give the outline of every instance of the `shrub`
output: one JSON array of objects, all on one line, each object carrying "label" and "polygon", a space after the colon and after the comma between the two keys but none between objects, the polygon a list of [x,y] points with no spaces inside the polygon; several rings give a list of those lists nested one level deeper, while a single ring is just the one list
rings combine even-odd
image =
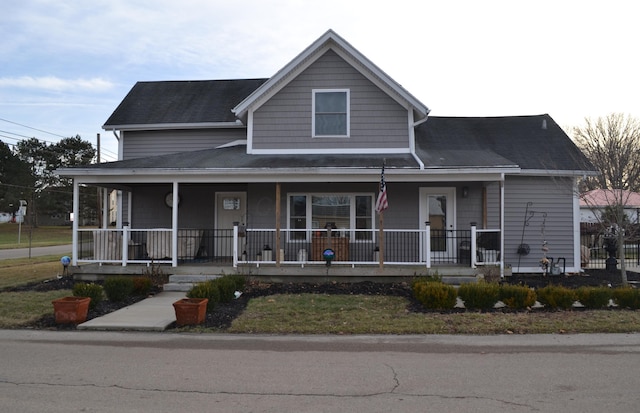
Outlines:
[{"label": "shrub", "polygon": [[613,301],[621,308],[626,308],[630,309],[635,310],[640,308],[640,290],[634,288],[626,287],[620,287],[622,288],[617,288],[612,291]]},{"label": "shrub", "polygon": [[607,306],[609,303],[609,301],[612,297],[612,291],[607,287],[581,287],[576,290],[577,299],[585,308],[592,309],[600,309]]},{"label": "shrub", "polygon": [[425,308],[432,309],[441,309],[439,310],[451,309],[455,307],[457,294],[454,287],[440,282],[422,280],[414,282],[412,286],[414,296]]},{"label": "shrub", "polygon": [[552,285],[547,286],[537,290],[537,297],[541,304],[545,305],[546,308],[553,309],[571,309],[573,304],[578,299],[575,291],[565,287]]},{"label": "shrub", "polygon": [[188,298],[208,298],[207,310],[208,312],[212,311],[220,300],[220,290],[218,285],[215,281],[217,280],[210,280],[195,284],[187,293]]},{"label": "shrub", "polygon": [[153,284],[151,279],[143,276],[138,276],[132,278],[133,284],[133,290],[132,294],[138,296],[144,296],[148,295],[152,288]]},{"label": "shrub", "polygon": [[90,297],[91,299],[89,306],[90,309],[94,309],[103,299],[104,294],[104,290],[102,286],[98,284],[92,283],[76,283],[73,287],[72,291],[72,295],[78,297]]},{"label": "shrub", "polygon": [[503,302],[508,307],[514,309],[525,309],[534,305],[537,299],[535,291],[526,286],[512,285],[504,285],[500,287],[499,294],[499,300]]},{"label": "shrub", "polygon": [[480,282],[463,284],[458,288],[458,295],[464,303],[466,309],[478,309],[483,310],[492,309],[495,305],[499,298],[499,292],[500,288],[498,284],[492,283],[488,283],[484,281],[478,281]]},{"label": "shrub", "polygon": [[246,282],[245,277],[240,275],[227,275],[222,277],[194,285],[187,293],[187,297],[192,298],[208,298],[209,300],[207,310],[212,311],[215,307],[217,303],[225,303],[233,300],[235,291],[243,289]]},{"label": "shrub", "polygon": [[169,278],[168,275],[163,272],[161,266],[152,264],[148,267],[142,271],[142,277],[149,278],[151,281],[152,285],[158,287],[162,286],[167,283]]},{"label": "shrub", "polygon": [[119,302],[124,300],[132,294],[134,290],[134,282],[132,277],[124,276],[116,276],[105,279],[104,286],[104,290],[106,295],[109,300],[115,302]]}]

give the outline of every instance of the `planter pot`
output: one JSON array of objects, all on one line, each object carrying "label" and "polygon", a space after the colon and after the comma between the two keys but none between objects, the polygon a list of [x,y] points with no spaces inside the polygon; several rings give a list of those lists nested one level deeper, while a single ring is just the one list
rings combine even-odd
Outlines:
[{"label": "planter pot", "polygon": [[87,320],[88,309],[91,298],[89,297],[64,297],[53,301],[52,303],[54,307],[55,321],[59,324],[77,324],[82,323]]},{"label": "planter pot", "polygon": [[173,305],[175,310],[177,326],[194,325],[203,323],[205,321],[208,299],[204,298],[185,298],[173,303]]}]

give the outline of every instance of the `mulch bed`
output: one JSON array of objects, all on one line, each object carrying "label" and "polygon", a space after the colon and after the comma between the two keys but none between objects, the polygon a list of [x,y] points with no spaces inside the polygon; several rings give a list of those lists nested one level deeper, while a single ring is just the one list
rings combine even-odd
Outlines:
[{"label": "mulch bed", "polygon": [[[422,312],[422,306],[413,299],[410,286],[407,282],[395,283],[380,283],[370,282],[348,283],[333,282],[323,283],[276,283],[250,282],[245,288],[242,295],[229,303],[219,304],[213,312],[207,314],[204,326],[212,328],[225,329],[229,327],[235,318],[243,312],[250,299],[276,294],[302,294],[306,293],[317,294],[377,295],[401,296],[410,300],[409,311]],[[571,288],[577,288],[583,286],[607,286],[616,287],[622,285],[620,271],[608,272],[604,270],[587,270],[584,274],[543,276],[539,274],[529,274],[515,275],[505,278],[505,283],[525,285],[535,288],[540,288],[550,284],[565,286]],[[5,291],[46,291],[60,289],[72,289],[75,282],[71,276],[4,290]],[[131,297],[123,302],[115,303],[105,300],[94,309],[89,311],[88,319],[95,318],[132,304],[147,297]],[[39,329],[75,329],[74,325],[56,325],[53,314],[42,318],[29,327]],[[627,271],[628,282],[640,282],[640,273]]]}]

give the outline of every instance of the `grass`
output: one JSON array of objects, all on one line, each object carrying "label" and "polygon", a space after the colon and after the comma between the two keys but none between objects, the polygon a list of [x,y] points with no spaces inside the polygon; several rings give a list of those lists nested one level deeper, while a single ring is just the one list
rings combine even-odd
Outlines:
[{"label": "grass", "polygon": [[[26,224],[19,225],[12,223],[4,223],[0,225],[0,249],[10,249],[17,248],[36,247],[71,244],[72,240],[72,231],[70,227],[66,226],[42,226],[34,228]],[[31,245],[28,239],[31,237]],[[17,242],[20,237],[20,243]]]},{"label": "grass", "polygon": [[[481,335],[504,334],[599,333],[627,333],[640,331],[640,311],[613,310],[508,312],[412,313],[407,310],[408,301],[400,297],[349,295],[330,295],[302,294],[298,295],[276,295],[252,299],[243,314],[235,320],[227,332],[237,333],[286,334],[476,334]],[[214,331],[200,328],[201,332]]]},{"label": "grass", "polygon": [[58,256],[49,256],[35,257],[30,259],[26,258],[0,260],[0,290],[6,288],[28,284],[34,282],[38,282],[53,278],[62,273],[63,269]]},{"label": "grass", "polygon": [[53,309],[52,300],[72,295],[70,290],[55,290],[46,292],[4,292],[0,293],[0,328],[16,328],[31,324],[42,317],[48,314],[53,314]]}]

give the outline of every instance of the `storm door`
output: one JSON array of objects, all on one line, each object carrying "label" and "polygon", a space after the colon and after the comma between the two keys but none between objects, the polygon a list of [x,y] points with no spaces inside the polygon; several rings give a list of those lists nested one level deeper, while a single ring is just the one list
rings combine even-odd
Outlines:
[{"label": "storm door", "polygon": [[[434,187],[432,188],[420,188],[420,228],[424,230],[427,220],[430,224],[430,237],[431,259],[433,263],[443,263],[456,262],[456,255],[455,242],[456,238],[455,195],[455,188],[451,187],[446,187],[440,188]],[[423,245],[421,249],[421,257],[422,261],[426,261],[426,245]],[[423,236],[423,244],[425,244]]]},{"label": "storm door", "polygon": [[[233,258],[233,230],[234,222],[237,222],[242,228],[246,223],[246,192],[218,192],[216,195],[216,227],[214,244],[215,256],[221,258]],[[242,254],[243,243],[244,237],[239,237],[238,254]]]}]

